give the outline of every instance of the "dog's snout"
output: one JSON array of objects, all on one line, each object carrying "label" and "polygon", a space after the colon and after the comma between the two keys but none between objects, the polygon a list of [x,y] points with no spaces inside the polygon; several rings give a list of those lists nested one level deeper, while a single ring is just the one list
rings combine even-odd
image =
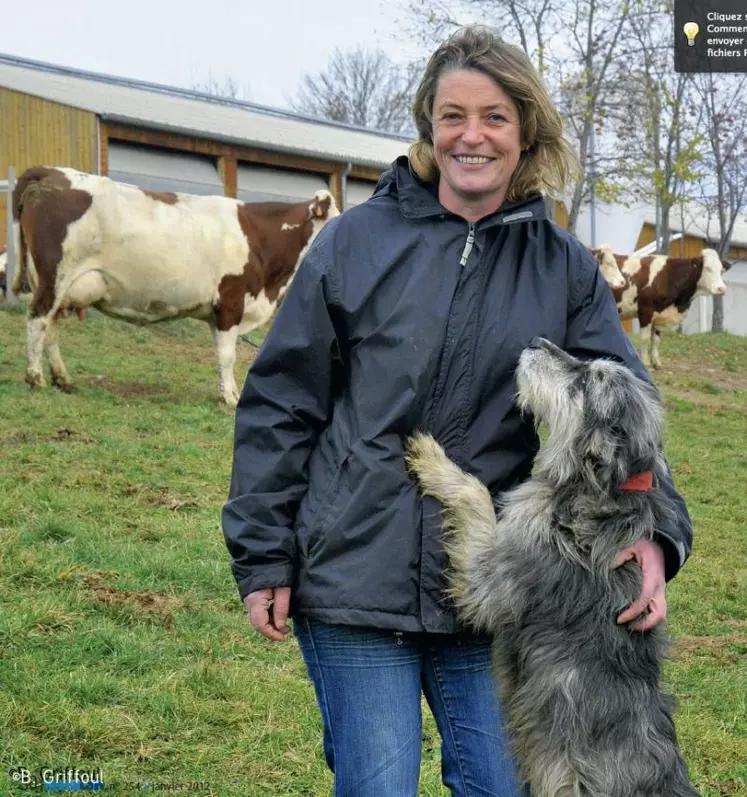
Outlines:
[{"label": "dog's snout", "polygon": [[534,336],[530,341],[527,347],[531,349],[538,349],[543,348],[544,339],[538,336]]}]

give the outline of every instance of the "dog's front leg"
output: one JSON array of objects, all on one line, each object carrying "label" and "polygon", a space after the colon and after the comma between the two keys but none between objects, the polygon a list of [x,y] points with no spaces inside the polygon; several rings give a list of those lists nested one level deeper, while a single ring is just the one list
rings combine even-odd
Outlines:
[{"label": "dog's front leg", "polygon": [[445,536],[444,545],[450,560],[449,579],[453,596],[462,620],[480,629],[495,632],[497,627],[506,624],[513,615],[519,593],[509,568],[501,558],[499,548],[500,535],[490,493],[479,480],[463,471],[447,457],[442,447],[429,435],[418,434],[409,439],[406,450],[406,460],[409,469],[418,480],[423,493],[434,497],[442,504]]}]

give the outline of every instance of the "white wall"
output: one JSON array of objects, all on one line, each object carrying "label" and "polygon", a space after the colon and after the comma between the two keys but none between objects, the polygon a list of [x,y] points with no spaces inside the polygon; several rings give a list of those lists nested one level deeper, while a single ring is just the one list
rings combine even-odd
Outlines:
[{"label": "white wall", "polygon": [[[731,269],[723,276],[728,290],[724,298],[724,330],[739,335],[747,335],[747,262],[741,261],[733,264]],[[683,327],[684,333],[694,333],[711,330],[713,306],[713,296],[696,297],[688,312]]]},{"label": "white wall", "polygon": [[591,218],[588,205],[583,208],[579,216],[576,233],[577,237],[587,246],[606,244],[610,244],[616,253],[625,254],[631,253],[635,250],[637,241],[647,213],[647,207],[635,207],[627,208],[620,206],[612,206],[597,202],[595,206],[595,226],[596,232],[595,241],[591,242]]}]

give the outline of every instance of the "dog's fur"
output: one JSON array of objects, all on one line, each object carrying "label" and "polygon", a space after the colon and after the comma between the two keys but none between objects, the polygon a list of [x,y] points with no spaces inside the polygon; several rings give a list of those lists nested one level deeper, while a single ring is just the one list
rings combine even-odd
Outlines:
[{"label": "dog's fur", "polygon": [[617,553],[640,539],[650,539],[661,518],[672,509],[661,489],[637,493],[620,489],[630,475],[651,469],[656,479],[666,467],[662,455],[663,412],[656,391],[622,366],[609,360],[582,362],[540,338],[522,353],[517,371],[519,406],[548,426],[548,442],[538,455],[533,478],[503,496],[497,520],[487,487],[452,463],[432,437],[420,434],[408,441],[407,462],[425,492],[443,504],[452,593],[463,620],[480,630],[494,633],[494,668],[521,769],[534,797],[697,797],[676,741],[672,701],[658,684],[667,641],[663,627],[640,633],[616,622],[616,617],[640,595],[642,571],[633,563],[612,567]]}]

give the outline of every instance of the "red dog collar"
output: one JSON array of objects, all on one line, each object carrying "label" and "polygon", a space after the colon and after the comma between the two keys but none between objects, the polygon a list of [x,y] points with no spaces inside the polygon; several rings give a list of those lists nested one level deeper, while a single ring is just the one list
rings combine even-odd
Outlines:
[{"label": "red dog collar", "polygon": [[650,470],[646,470],[632,475],[622,484],[620,489],[624,491],[650,491],[653,487],[653,472]]}]

